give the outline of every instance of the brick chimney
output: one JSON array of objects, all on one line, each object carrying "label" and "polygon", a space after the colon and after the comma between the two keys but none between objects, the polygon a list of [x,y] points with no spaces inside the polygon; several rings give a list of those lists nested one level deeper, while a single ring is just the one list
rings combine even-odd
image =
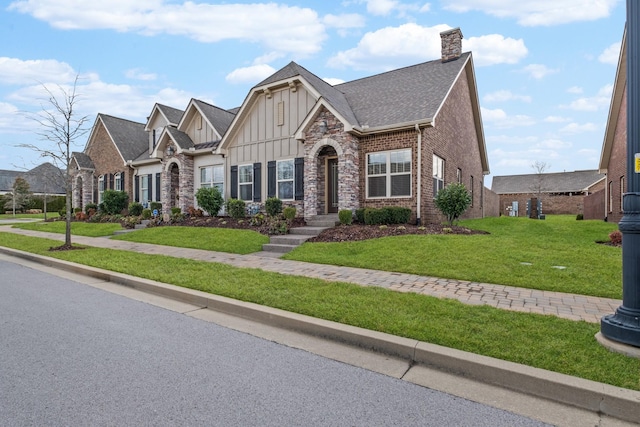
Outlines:
[{"label": "brick chimney", "polygon": [[461,56],[462,50],[462,42],[463,36],[461,32],[460,28],[455,28],[440,33],[441,39],[441,62],[448,62],[457,59]]}]

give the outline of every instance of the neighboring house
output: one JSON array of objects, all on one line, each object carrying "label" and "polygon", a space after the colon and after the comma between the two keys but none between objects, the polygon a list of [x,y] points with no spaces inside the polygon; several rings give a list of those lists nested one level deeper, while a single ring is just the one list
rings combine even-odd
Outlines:
[{"label": "neighboring house", "polygon": [[307,218],[348,209],[364,207],[402,206],[412,209],[414,220],[428,222],[442,219],[433,202],[435,193],[451,182],[463,182],[472,194],[473,204],[464,217],[483,217],[484,178],[489,169],[471,52],[461,53],[462,34],[458,28],[442,33],[442,58],[436,60],[333,86],[293,62],[253,87],[215,152],[225,158],[225,196],[261,204],[269,197],[275,196],[298,209]]},{"label": "neighboring house", "polygon": [[501,215],[527,217],[527,202],[534,198],[542,202],[542,214],[583,214],[585,196],[603,190],[605,177],[596,170],[585,170],[587,171],[500,176],[493,177],[491,190],[500,196]]},{"label": "neighboring house", "polygon": [[623,36],[610,107],[598,171],[606,175],[606,183],[604,191],[599,195],[593,197],[592,204],[594,208],[584,214],[591,219],[604,219],[613,222],[619,222],[623,215],[622,196],[627,190],[625,179],[627,164],[627,72],[626,68],[627,52],[626,28]]},{"label": "neighboring house", "polygon": [[29,185],[29,190],[35,195],[60,195],[64,196],[66,194],[64,182],[65,177],[64,172],[50,163],[44,163],[27,171],[20,171],[0,170],[0,194],[5,194],[11,192],[16,178],[21,177],[25,179]]}]

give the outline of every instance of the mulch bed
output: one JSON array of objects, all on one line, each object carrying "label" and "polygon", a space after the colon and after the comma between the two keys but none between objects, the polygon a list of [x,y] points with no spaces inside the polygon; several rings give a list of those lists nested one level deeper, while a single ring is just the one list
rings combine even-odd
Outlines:
[{"label": "mulch bed", "polygon": [[487,232],[478,230],[473,230],[457,226],[450,226],[439,224],[427,224],[423,226],[409,225],[410,224],[381,226],[377,225],[352,224],[350,225],[340,225],[323,231],[317,236],[306,241],[311,242],[334,242],[357,241],[391,236],[410,235],[447,234],[460,234],[464,235],[483,234],[488,234]]}]

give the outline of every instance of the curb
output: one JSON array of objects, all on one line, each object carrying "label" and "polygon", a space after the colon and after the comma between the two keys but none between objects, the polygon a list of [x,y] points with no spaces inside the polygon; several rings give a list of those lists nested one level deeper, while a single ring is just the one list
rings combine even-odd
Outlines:
[{"label": "curb", "polygon": [[241,317],[273,326],[321,337],[405,359],[412,364],[419,364],[495,386],[569,405],[592,412],[635,423],[640,419],[640,392],[524,365],[432,344],[294,313],[154,281],[7,248],[0,247],[1,253],[136,289],[232,315]]}]

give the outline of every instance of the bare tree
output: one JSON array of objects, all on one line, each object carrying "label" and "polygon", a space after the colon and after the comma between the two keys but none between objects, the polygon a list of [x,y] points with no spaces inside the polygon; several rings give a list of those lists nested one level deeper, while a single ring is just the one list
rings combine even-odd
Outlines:
[{"label": "bare tree", "polygon": [[79,96],[76,91],[79,78],[77,74],[73,84],[69,89],[57,84],[57,94],[43,84],[42,86],[48,95],[47,104],[43,104],[40,112],[29,116],[39,124],[41,130],[37,133],[42,140],[49,143],[45,145],[23,144],[19,146],[39,152],[41,157],[50,158],[55,166],[64,171],[65,175],[64,183],[66,198],[66,217],[65,244],[58,249],[69,249],[73,246],[71,242],[72,196],[72,179],[70,167],[71,157],[71,145],[89,131],[85,126],[88,116],[79,116],[76,110]]},{"label": "bare tree", "polygon": [[542,192],[546,190],[545,183],[545,173],[549,166],[546,162],[536,160],[531,166],[534,170],[536,175],[533,180],[530,188],[532,192],[536,193],[539,200]]}]

